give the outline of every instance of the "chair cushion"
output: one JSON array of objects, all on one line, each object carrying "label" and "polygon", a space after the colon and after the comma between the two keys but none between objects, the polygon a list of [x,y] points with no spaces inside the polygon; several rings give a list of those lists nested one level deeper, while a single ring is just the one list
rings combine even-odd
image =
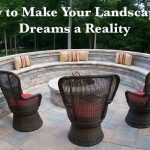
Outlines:
[{"label": "chair cushion", "polygon": [[69,55],[68,51],[63,51],[61,52],[60,53],[60,62],[67,62],[69,59]]},{"label": "chair cushion", "polygon": [[115,63],[126,65],[130,66],[132,63],[132,55],[131,55],[127,53],[116,53],[116,56]]},{"label": "chair cushion", "polygon": [[140,92],[135,92],[135,94],[142,95],[144,95],[146,93],[142,91],[138,91]]},{"label": "chair cushion", "polygon": [[72,52],[71,51],[67,51],[68,59],[67,61],[71,62],[73,58],[72,57]]},{"label": "chair cushion", "polygon": [[[9,103],[12,105],[23,106],[25,106],[31,104],[36,100],[33,99],[29,101],[25,101],[12,99],[12,101],[11,99]],[[33,95],[31,94],[21,94],[22,99],[23,98],[27,98]]]},{"label": "chair cushion", "polygon": [[88,61],[88,56],[89,52],[87,51],[78,51],[79,59],[81,61]]},{"label": "chair cushion", "polygon": [[63,51],[61,52],[60,53],[60,62],[72,62],[79,61],[79,56],[78,51]]},{"label": "chair cushion", "polygon": [[116,56],[115,63],[121,64],[125,64],[125,54],[123,53],[116,53]]},{"label": "chair cushion", "polygon": [[75,113],[75,114],[77,117],[88,118],[101,116],[102,112],[101,106],[97,104],[97,103],[93,101],[94,102],[90,101],[92,102],[81,101],[83,102],[80,102],[74,105]]},{"label": "chair cushion", "polygon": [[[132,105],[135,106],[135,104],[138,105],[142,106],[145,105],[145,104],[149,98],[148,96],[144,95],[146,93],[141,91],[140,92],[136,92],[134,93],[139,95],[138,96],[136,95],[130,94],[129,96],[130,102],[128,102]],[[134,104],[132,104],[132,103],[133,103]]]},{"label": "chair cushion", "polygon": [[15,57],[14,59],[15,69],[18,70],[18,69],[22,68],[22,64],[21,59],[20,57]]},{"label": "chair cushion", "polygon": [[27,98],[33,95],[31,94],[21,94],[22,99],[23,98]]},{"label": "chair cushion", "polygon": [[27,55],[23,56],[20,56],[15,58],[14,62],[15,66],[15,69],[18,70],[18,69],[27,67],[31,66],[30,57]]},{"label": "chair cushion", "polygon": [[126,52],[125,59],[125,65],[126,65],[130,66],[132,63],[132,55],[131,55],[127,53]]},{"label": "chair cushion", "polygon": [[78,51],[73,51],[72,54],[72,60],[73,62],[78,61],[79,61],[79,55]]},{"label": "chair cushion", "polygon": [[27,67],[25,57],[24,56],[20,56],[22,64],[22,68],[23,68]]},{"label": "chair cushion", "polygon": [[31,65],[31,63],[29,55],[25,55],[24,57],[26,65],[26,67],[32,66]]}]

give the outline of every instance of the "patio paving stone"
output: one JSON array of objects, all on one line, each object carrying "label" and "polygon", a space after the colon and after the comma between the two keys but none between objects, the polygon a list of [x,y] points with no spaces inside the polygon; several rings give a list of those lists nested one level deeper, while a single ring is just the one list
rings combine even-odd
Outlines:
[{"label": "patio paving stone", "polygon": [[64,134],[63,134],[55,139],[53,142],[51,142],[48,148],[48,149],[45,150],[75,150],[79,147],[78,146],[72,143],[68,140],[68,131],[65,131]]},{"label": "patio paving stone", "polygon": [[135,143],[137,138],[138,133],[138,129],[134,128],[127,128],[120,126],[119,126],[115,132],[111,141],[113,143],[114,143],[127,146],[135,147]]},{"label": "patio paving stone", "polygon": [[110,129],[103,128],[104,136],[104,137],[103,141],[108,142],[110,142],[112,138],[115,131]]},{"label": "patio paving stone", "polygon": [[19,150],[19,148],[17,148],[13,145],[3,140],[0,140],[0,150]]},{"label": "patio paving stone", "polygon": [[18,146],[23,144],[30,139],[31,135],[28,131],[28,133],[24,132],[13,131],[12,133],[5,137],[4,138],[5,141],[7,141],[12,144]]},{"label": "patio paving stone", "polygon": [[115,110],[109,109],[109,106],[108,108],[109,110],[106,115],[104,121],[108,121],[107,122],[111,120],[115,113]]},{"label": "patio paving stone", "polygon": [[129,147],[122,146],[120,150],[140,150],[142,149],[138,149]]},{"label": "patio paving stone", "polygon": [[102,142],[94,146],[88,147],[80,147],[76,150],[87,150],[85,149],[92,150],[120,150],[121,145],[120,147],[120,145],[116,145],[111,143],[106,142]]},{"label": "patio paving stone", "polygon": [[41,85],[35,86],[25,91],[25,93],[32,93],[30,94],[41,93],[42,97],[41,105],[39,109],[39,113],[43,120],[43,126],[38,130],[26,133],[15,131],[12,126],[12,117],[13,117],[12,113],[0,119],[0,150],[59,150],[150,150],[150,128],[144,129],[137,129],[130,126],[126,124],[125,119],[127,113],[129,108],[126,102],[124,93],[126,89],[133,91],[135,90],[131,88],[123,85],[120,85],[116,95],[113,102],[109,105],[108,110],[106,117],[102,123],[102,129],[104,133],[104,140],[100,143],[96,145],[90,147],[86,147],[78,146],[72,143],[68,139],[68,133],[70,126],[70,122],[67,116],[65,109],[56,106],[50,102],[50,93],[49,88],[46,83]]},{"label": "patio paving stone", "polygon": [[150,128],[143,128],[145,129],[140,129],[139,131],[139,135],[145,135],[150,136]]},{"label": "patio paving stone", "polygon": [[121,115],[120,113],[120,115],[116,114],[114,115],[113,115],[112,119],[109,121],[112,123],[120,125],[123,125],[125,121],[124,119],[125,115]]},{"label": "patio paving stone", "polygon": [[118,126],[118,124],[116,124],[109,122],[103,121],[102,124],[102,128],[110,129],[115,130],[116,130],[116,129]]},{"label": "patio paving stone", "polygon": [[38,132],[30,138],[31,139],[27,141],[22,145],[20,145],[20,148],[23,150],[45,150],[49,148],[49,150],[53,150],[51,149],[51,145],[54,141],[55,139],[56,141],[56,136],[51,135],[48,131],[46,132]]},{"label": "patio paving stone", "polygon": [[137,149],[138,148],[140,148],[146,150],[150,150],[150,136],[148,136],[138,135],[136,142]]}]

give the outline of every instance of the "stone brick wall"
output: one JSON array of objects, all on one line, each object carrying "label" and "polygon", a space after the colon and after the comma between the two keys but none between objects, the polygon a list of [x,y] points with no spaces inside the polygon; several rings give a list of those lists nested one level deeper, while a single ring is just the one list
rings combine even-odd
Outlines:
[{"label": "stone brick wall", "polygon": [[[0,58],[0,69],[9,70],[13,71],[14,72],[20,77],[22,85],[22,89],[24,90],[29,88],[29,87],[37,85],[37,84],[48,83],[49,80],[55,77],[67,75],[71,74],[72,71],[76,71],[77,70],[79,71],[83,74],[96,74],[115,73],[119,75],[121,79],[121,83],[132,87],[138,90],[142,90],[142,89],[144,85],[144,80],[146,75],[150,69],[150,55],[146,54],[142,54],[133,52],[131,53],[133,56],[133,65],[131,66],[127,66],[116,64],[114,63],[115,57],[115,53],[118,51],[110,50],[89,50],[89,61],[87,62],[72,62],[60,63],[59,60],[59,54],[60,50],[55,50],[57,51],[48,51],[36,52],[28,53],[30,56],[32,62],[32,66],[31,67],[18,70],[14,70],[13,61],[16,56],[16,55]],[[4,115],[5,113],[9,112],[9,110],[5,99],[0,90],[0,116]]]},{"label": "stone brick wall", "polygon": [[[10,70],[14,70],[14,57],[22,55],[29,55],[31,59],[31,63],[34,64],[38,64],[52,62],[58,62],[59,60],[59,54],[61,50],[45,50],[47,51],[33,52],[20,54],[14,55],[9,56],[0,58],[0,69]],[[116,51],[117,52],[122,52],[122,51],[114,50],[96,49],[97,50],[89,49],[88,48],[89,52],[89,61],[99,61],[110,62],[114,62],[115,58]],[[150,70],[150,54],[146,54],[134,52],[123,51],[129,53],[132,55],[133,55],[133,65],[135,66],[139,66],[146,69]]]}]

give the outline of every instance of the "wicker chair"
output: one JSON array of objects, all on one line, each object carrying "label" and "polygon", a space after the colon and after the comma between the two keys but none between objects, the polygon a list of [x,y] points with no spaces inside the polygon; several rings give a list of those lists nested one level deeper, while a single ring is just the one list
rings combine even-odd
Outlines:
[{"label": "wicker chair", "polygon": [[127,123],[128,124],[133,127],[138,128],[145,128],[150,127],[150,73],[148,73],[146,77],[145,82],[144,90],[140,92],[135,92],[135,93],[128,91],[125,92],[126,97],[127,101],[127,102],[129,106],[130,107],[127,115],[125,119]]},{"label": "wicker chair", "polygon": [[77,145],[84,146],[91,146],[96,144],[102,141],[103,139],[103,132],[101,128],[101,123],[105,117],[109,103],[111,103],[114,97],[118,87],[120,80],[119,76],[117,75],[93,75],[89,76],[68,76],[60,78],[58,82],[59,87],[60,91],[64,104],[66,108],[67,114],[71,122],[71,126],[70,130],[68,134],[68,137],[70,141]]},{"label": "wicker chair", "polygon": [[19,131],[26,132],[32,131],[37,129],[41,127],[43,123],[43,122],[40,116],[39,115],[38,111],[37,111],[40,105],[41,99],[41,94],[32,95],[30,94],[23,94],[21,87],[21,85],[20,80],[18,76],[11,72],[5,71],[0,71],[0,86],[3,94],[7,101],[8,105],[10,109],[13,114],[13,128]]}]

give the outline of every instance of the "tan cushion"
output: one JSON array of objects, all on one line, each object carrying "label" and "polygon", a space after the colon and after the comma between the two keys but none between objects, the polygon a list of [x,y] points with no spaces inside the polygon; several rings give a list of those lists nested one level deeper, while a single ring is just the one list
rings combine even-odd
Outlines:
[{"label": "tan cushion", "polygon": [[26,61],[24,56],[19,56],[21,57],[22,67],[23,68],[24,68],[28,65],[26,65]]},{"label": "tan cushion", "polygon": [[63,62],[68,62],[69,61],[70,62],[79,61],[79,55],[77,51],[64,51],[60,52],[60,61]]},{"label": "tan cushion", "polygon": [[121,52],[123,53],[116,53],[116,56],[115,63],[126,65],[131,65],[132,61],[132,55],[128,54],[129,53],[125,53]]},{"label": "tan cushion", "polygon": [[76,50],[76,56],[77,60],[75,61],[80,61],[79,54],[78,50],[77,52]]},{"label": "tan cushion", "polygon": [[116,56],[115,63],[121,64],[125,64],[125,54],[123,53],[116,53]]},{"label": "tan cushion", "polygon": [[17,70],[21,68],[22,68],[22,64],[21,59],[20,57],[16,57],[14,59],[16,60],[14,61],[15,67],[16,71]]},{"label": "tan cushion", "polygon": [[72,61],[75,61],[73,62],[78,61],[79,61],[79,56],[78,51],[72,51]]},{"label": "tan cushion", "polygon": [[63,51],[61,52],[60,53],[60,61],[63,62],[67,62],[69,60],[68,51]]},{"label": "tan cushion", "polygon": [[72,60],[73,62],[76,61],[76,51],[72,51]]},{"label": "tan cushion", "polygon": [[68,51],[68,61],[71,62],[73,58],[72,57],[72,52],[70,51]]},{"label": "tan cushion", "polygon": [[87,51],[78,51],[79,59],[81,61],[88,61],[88,56],[89,52]]},{"label": "tan cushion", "polygon": [[126,52],[125,64],[129,66],[132,64],[132,55],[131,55],[127,53]]},{"label": "tan cushion", "polygon": [[116,53],[115,62],[115,63],[119,64],[120,62],[120,61],[119,57],[120,53]]},{"label": "tan cushion", "polygon": [[20,56],[15,58],[15,63],[14,61],[15,65],[15,69],[18,70],[18,69],[27,67],[31,66],[31,64],[30,59],[28,55],[24,56]]},{"label": "tan cushion", "polygon": [[26,62],[26,66],[28,67],[31,66],[31,63],[29,55],[25,55],[24,58]]}]

